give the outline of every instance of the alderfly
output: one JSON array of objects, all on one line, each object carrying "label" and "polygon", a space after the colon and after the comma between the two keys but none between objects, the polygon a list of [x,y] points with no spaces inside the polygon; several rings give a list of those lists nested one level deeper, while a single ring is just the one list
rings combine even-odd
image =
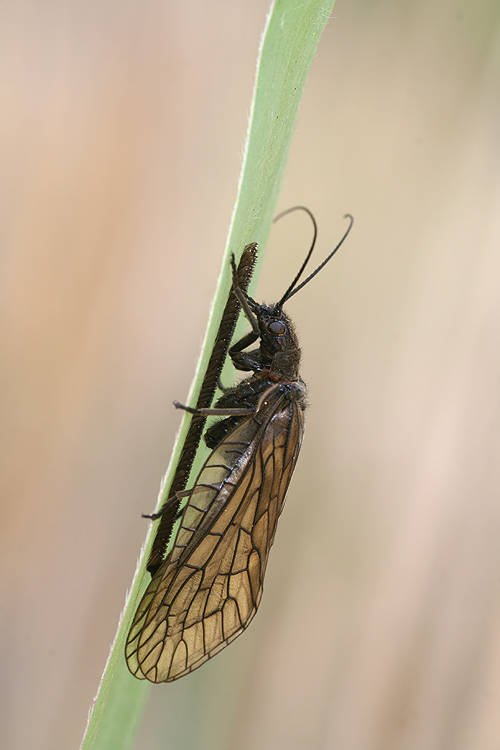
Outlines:
[{"label": "alderfly", "polygon": [[[352,216],[343,238],[318,268],[297,286],[313,251],[317,234],[316,221],[308,209],[298,206],[281,213],[274,221],[295,210],[305,210],[313,221],[314,235],[311,247],[298,273],[277,304],[269,306],[258,304],[241,287],[233,257],[233,292],[253,329],[228,350],[236,369],[254,373],[237,385],[226,390],[213,408],[190,408],[174,402],[176,406],[193,414],[195,419],[210,416],[225,417],[205,430],[205,441],[212,451],[200,471],[192,489],[179,491],[171,495],[155,519],[162,515],[181,519],[172,548],[161,562],[152,566],[153,577],[138,607],[126,644],[127,665],[134,676],[157,683],[173,681],[193,671],[239,636],[254,617],[262,596],[264,575],[278,520],[302,443],[306,402],[306,387],[299,375],[300,349],[293,325],[282,306],[318,273],[343,243],[353,224]],[[258,340],[259,348],[249,351],[243,351]],[[188,501],[179,512],[180,501],[186,497]]]}]

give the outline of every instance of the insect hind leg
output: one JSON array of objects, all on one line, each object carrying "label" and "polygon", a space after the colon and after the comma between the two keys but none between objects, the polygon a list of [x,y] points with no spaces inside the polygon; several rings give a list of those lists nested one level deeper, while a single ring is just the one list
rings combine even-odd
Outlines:
[{"label": "insect hind leg", "polygon": [[[191,494],[191,490],[185,490],[177,492],[167,499],[163,506],[156,512],[154,512],[151,514],[141,514],[142,518],[146,518],[154,521],[161,517],[170,510],[184,498]],[[176,514],[174,521],[180,516],[181,511],[179,510]]]}]

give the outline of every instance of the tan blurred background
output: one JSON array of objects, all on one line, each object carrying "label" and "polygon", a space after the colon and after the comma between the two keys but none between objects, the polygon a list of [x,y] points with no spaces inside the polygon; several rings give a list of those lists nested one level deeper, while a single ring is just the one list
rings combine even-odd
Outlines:
[{"label": "tan blurred background", "polygon": [[[341,236],[345,211],[355,214],[355,229],[336,260],[287,307],[300,331],[311,404],[306,439],[273,550],[260,612],[248,633],[199,671],[175,684],[154,687],[135,750],[166,748],[197,750],[497,750],[500,746],[500,138],[500,7],[495,0],[378,0],[338,0],[313,65],[277,210],[302,202],[314,211],[319,223],[318,262]],[[237,185],[259,38],[268,2],[181,2],[10,0],[0,7],[0,201],[2,385],[1,695],[0,746],[10,750],[66,750],[78,746],[146,529],[139,513],[152,509],[180,419],[170,402],[187,396],[219,268]],[[258,299],[274,302],[290,281],[307,248],[311,226],[296,214],[275,226],[259,284]]]}]

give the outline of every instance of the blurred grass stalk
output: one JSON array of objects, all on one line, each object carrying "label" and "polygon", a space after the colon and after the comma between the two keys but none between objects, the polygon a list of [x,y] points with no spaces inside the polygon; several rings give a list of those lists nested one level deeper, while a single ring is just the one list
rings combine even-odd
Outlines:
[{"label": "blurred grass stalk", "polygon": [[[265,247],[293,133],[299,104],[314,54],[322,32],[330,15],[335,0],[276,0],[271,7],[261,42],[244,161],[219,281],[199,362],[189,397],[189,403],[195,403],[210,355],[231,282],[229,258],[233,252],[238,260],[245,245],[256,240],[261,248]],[[151,687],[149,683],[133,678],[126,667],[124,656],[124,643],[137,604],[147,585],[149,577],[145,567],[156,527],[151,524],[135,575],[90,715],[81,750],[124,750],[131,745]],[[189,415],[185,414],[168,469],[158,499],[158,508],[166,498],[189,423]],[[192,475],[199,471],[199,461],[194,464]]]}]

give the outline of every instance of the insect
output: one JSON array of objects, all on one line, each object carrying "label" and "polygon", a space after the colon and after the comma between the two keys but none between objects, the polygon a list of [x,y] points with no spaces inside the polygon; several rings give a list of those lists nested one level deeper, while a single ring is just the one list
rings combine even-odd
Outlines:
[{"label": "insect", "polygon": [[[200,471],[193,487],[170,497],[160,513],[168,513],[184,496],[188,499],[180,514],[180,525],[171,550],[156,570],[136,612],[126,643],[127,665],[134,676],[154,682],[170,682],[190,673],[220,651],[242,633],[254,617],[262,596],[264,575],[278,520],[302,443],[306,402],[306,387],[299,375],[300,349],[293,325],[282,306],[318,273],[343,243],[353,223],[351,215],[349,226],[339,244],[307,279],[298,285],[315,245],[317,234],[316,220],[308,209],[297,205],[274,219],[301,208],[310,215],[314,226],[314,237],[309,251],[298,273],[277,304],[269,306],[259,304],[239,287],[235,262],[232,258],[233,290],[252,329],[228,350],[235,368],[253,373],[237,385],[226,390],[213,408],[194,409],[173,403],[198,417],[215,416],[224,417],[206,430],[205,441],[212,451]],[[244,351],[258,340],[258,349]]]}]

